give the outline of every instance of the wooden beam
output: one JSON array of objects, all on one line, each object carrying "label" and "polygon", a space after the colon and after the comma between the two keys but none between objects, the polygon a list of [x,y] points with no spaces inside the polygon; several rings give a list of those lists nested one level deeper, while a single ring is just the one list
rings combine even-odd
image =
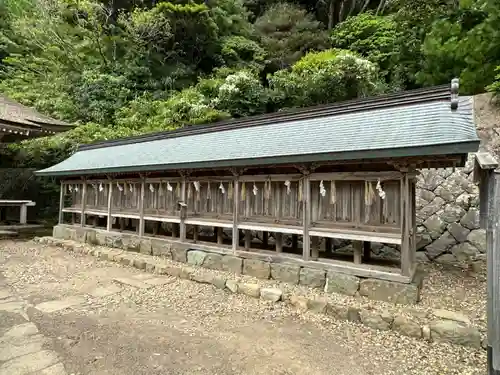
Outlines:
[{"label": "wooden beam", "polygon": [[59,216],[58,220],[59,224],[62,224],[64,220],[64,192],[66,187],[64,183],[61,180],[60,188],[60,192],[59,211]]},{"label": "wooden beam", "polygon": [[199,227],[198,225],[194,225],[193,228],[193,240],[195,244],[198,240],[199,234]]},{"label": "wooden beam", "polygon": [[112,201],[113,185],[113,181],[111,180],[110,179],[108,193],[107,220],[107,230],[110,231],[112,230],[112,223],[113,219],[112,214]]},{"label": "wooden beam", "polygon": [[239,213],[240,195],[239,188],[239,180],[237,177],[234,181],[233,192],[233,212],[232,235],[232,249],[235,253],[239,246],[239,231],[238,227]]},{"label": "wooden beam", "polygon": [[82,227],[85,226],[85,212],[86,200],[87,188],[87,184],[85,180],[83,182],[82,190],[82,194],[81,213],[81,217],[80,224]]},{"label": "wooden beam", "polygon": [[138,233],[140,237],[144,236],[145,227],[144,210],[145,187],[145,178],[141,178],[141,188],[139,206],[139,222]]},{"label": "wooden beam", "polygon": [[305,175],[303,179],[303,240],[303,261],[309,261],[310,257],[310,237],[309,233],[310,221],[310,216],[311,212],[310,211],[311,193],[309,176]]}]

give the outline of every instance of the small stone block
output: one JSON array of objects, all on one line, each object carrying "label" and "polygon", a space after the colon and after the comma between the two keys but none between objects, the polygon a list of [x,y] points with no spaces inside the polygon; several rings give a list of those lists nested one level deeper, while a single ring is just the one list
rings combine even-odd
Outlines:
[{"label": "small stone block", "polygon": [[450,320],[463,323],[467,325],[469,325],[471,322],[469,318],[463,314],[458,312],[451,311],[442,309],[435,309],[437,310],[433,310],[432,314],[437,318],[445,320]]},{"label": "small stone block", "polygon": [[243,259],[238,257],[229,255],[226,255],[222,257],[221,262],[221,270],[231,272],[239,276],[242,272],[243,263]]},{"label": "small stone block", "polygon": [[61,300],[57,300],[45,302],[39,304],[34,307],[41,312],[47,313],[51,313],[65,309],[71,307],[85,303],[85,298],[78,296],[73,296]]},{"label": "small stone block", "polygon": [[42,370],[59,362],[59,356],[53,351],[45,350],[29,354],[12,359],[2,364],[0,368],[0,375],[29,374]]},{"label": "small stone block", "polygon": [[159,274],[164,274],[169,275],[175,277],[180,277],[181,275],[182,268],[168,265],[162,265],[160,266],[156,266],[156,272]]},{"label": "small stone block", "polygon": [[255,277],[261,279],[269,279],[270,275],[270,263],[264,261],[253,259],[243,259],[243,274]]},{"label": "small stone block", "polygon": [[146,272],[153,273],[155,272],[156,263],[152,260],[147,260],[146,262],[146,266],[145,268]]},{"label": "small stone block", "polygon": [[179,246],[174,244],[172,247],[171,252],[172,256],[172,260],[183,263],[186,263],[187,261],[187,250],[186,248],[178,247]]},{"label": "small stone block", "polygon": [[325,288],[325,292],[330,293],[337,293],[344,294],[352,296],[355,295],[359,288],[360,280],[358,277],[354,276],[331,271],[327,271],[327,276]]},{"label": "small stone block", "polygon": [[205,252],[198,250],[191,250],[187,252],[187,262],[189,265],[196,266],[201,266],[205,260],[205,259],[207,255]]},{"label": "small stone block", "polygon": [[360,314],[360,308],[350,307],[347,309],[347,320],[353,322],[359,322],[361,321]]},{"label": "small stone block", "polygon": [[143,239],[140,243],[140,253],[147,255],[151,255],[152,253],[152,245],[151,240],[147,239]]},{"label": "small stone block", "polygon": [[469,346],[477,348],[481,348],[481,336],[479,331],[474,327],[466,327],[461,323],[450,320],[441,320],[430,323],[431,338],[436,340],[464,346]]},{"label": "small stone block", "polygon": [[160,286],[172,283],[174,282],[174,280],[170,278],[162,277],[156,277],[152,278],[143,280],[143,282],[149,285],[156,286]]},{"label": "small stone block", "polygon": [[317,313],[326,313],[327,305],[327,301],[324,299],[308,299],[307,304],[307,309],[311,311]]},{"label": "small stone block", "polygon": [[238,283],[238,292],[245,295],[256,298],[260,298],[260,288],[258,284],[242,283]]},{"label": "small stone block", "polygon": [[214,276],[212,280],[212,283],[216,288],[220,289],[224,289],[226,285],[226,280],[224,277],[218,276]]},{"label": "small stone block", "polygon": [[136,258],[133,262],[133,266],[138,269],[144,270],[146,267],[146,263],[144,259],[140,259]]},{"label": "small stone block", "polygon": [[344,306],[340,306],[332,304],[333,303],[328,303],[326,307],[326,314],[330,315],[337,319],[342,320],[348,320],[348,308]]},{"label": "small stone block", "polygon": [[119,293],[121,290],[121,288],[115,285],[110,285],[105,287],[103,286],[99,286],[89,293],[92,296],[97,298],[102,297],[104,297]]},{"label": "small stone block", "polygon": [[277,302],[281,300],[283,294],[282,290],[281,290],[277,288],[263,288],[261,289],[261,293],[260,295],[263,300],[267,300],[273,302]]},{"label": "small stone block", "polygon": [[199,283],[210,284],[212,284],[213,276],[214,275],[204,272],[198,272],[191,275],[191,280]]},{"label": "small stone block", "polygon": [[392,322],[392,317],[388,318],[382,314],[379,314],[370,310],[362,309],[359,314],[362,323],[367,326],[374,329],[383,330],[390,330]]},{"label": "small stone block", "polygon": [[203,267],[210,269],[218,270],[222,269],[222,260],[223,256],[219,254],[213,253],[206,253],[206,255],[205,259],[203,263]]},{"label": "small stone block", "polygon": [[312,288],[320,288],[320,289],[324,288],[326,280],[326,273],[324,270],[320,270],[311,268],[303,267],[305,268],[301,268],[300,273],[299,280],[299,284],[302,285],[308,286]]},{"label": "small stone block", "polygon": [[112,280],[120,284],[122,284],[127,286],[131,286],[140,289],[146,289],[150,287],[151,286],[139,280],[131,278],[116,278]]},{"label": "small stone block", "polygon": [[195,269],[191,267],[182,267],[179,276],[180,278],[189,280],[192,279],[192,275],[195,271]]},{"label": "small stone block", "polygon": [[155,256],[163,257],[169,259],[173,258],[172,257],[171,249],[172,247],[171,243],[159,240],[153,240],[151,241],[152,247],[152,255]]},{"label": "small stone block", "polygon": [[5,334],[4,334],[2,339],[9,338],[17,338],[21,337],[32,336],[38,333],[38,329],[34,323],[25,323],[23,324],[17,325],[8,330]]},{"label": "small stone block", "polygon": [[300,296],[292,295],[290,298],[290,304],[296,308],[300,311],[303,312],[307,311],[308,307],[308,300],[306,297],[302,296]]},{"label": "small stone block", "polygon": [[407,284],[388,281],[375,279],[365,279],[360,282],[359,294],[368,298],[375,300],[390,302],[398,304],[412,304],[417,303],[419,299],[420,289],[415,283]]},{"label": "small stone block", "polygon": [[284,282],[292,284],[298,284],[299,282],[300,266],[291,265],[278,263],[271,263],[271,278],[275,280]]},{"label": "small stone block", "polygon": [[238,285],[237,281],[233,280],[227,280],[226,283],[226,287],[229,291],[233,293],[237,293],[238,291]]},{"label": "small stone block", "polygon": [[411,337],[420,338],[422,337],[422,329],[418,323],[414,322],[403,316],[398,316],[394,319],[393,326],[393,330],[402,334],[403,335]]}]

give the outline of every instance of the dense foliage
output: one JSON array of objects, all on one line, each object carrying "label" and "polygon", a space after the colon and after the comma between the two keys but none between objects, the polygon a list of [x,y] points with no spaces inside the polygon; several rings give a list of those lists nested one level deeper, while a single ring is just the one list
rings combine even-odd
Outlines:
[{"label": "dense foliage", "polygon": [[16,165],[38,168],[57,162],[72,152],[78,144],[142,133],[164,130],[275,111],[290,107],[302,107],[379,94],[384,92],[447,83],[454,77],[461,77],[461,92],[473,93],[490,90],[500,95],[500,7],[497,0],[396,0],[389,2],[385,0],[301,0],[297,2],[272,0],[141,0],[0,0],[0,91],[16,100],[35,107],[43,113],[78,125],[75,130],[52,137],[28,141],[0,151],[5,160],[14,160]]}]

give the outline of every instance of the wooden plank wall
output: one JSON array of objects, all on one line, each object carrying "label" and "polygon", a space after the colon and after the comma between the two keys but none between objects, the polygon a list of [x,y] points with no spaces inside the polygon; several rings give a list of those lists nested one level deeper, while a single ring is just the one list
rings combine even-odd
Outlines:
[{"label": "wooden plank wall", "polygon": [[119,182],[112,182],[113,186],[111,205],[111,212],[132,213],[137,214],[139,209],[139,205],[141,188],[141,183],[136,181],[130,182],[121,181]]},{"label": "wooden plank wall", "polygon": [[[390,228],[399,228],[401,218],[400,181],[384,181],[381,186],[386,195],[382,200],[376,190],[376,181],[341,180],[343,181],[311,181],[311,218],[312,224],[321,227],[327,227],[331,224],[349,224],[357,228],[365,226],[380,226]],[[323,189],[319,188],[322,183]]]},{"label": "wooden plank wall", "polygon": [[178,203],[180,199],[181,191],[181,180],[172,180],[170,181],[162,181],[156,182],[152,181],[150,182],[146,181],[145,189],[144,212],[146,215],[167,216],[179,216],[179,208]]},{"label": "wooden plank wall", "polygon": [[193,217],[201,217],[212,218],[227,220],[232,220],[233,214],[234,201],[233,197],[234,193],[234,181],[227,179],[221,180],[210,180],[188,181],[186,189],[187,211],[187,215]]}]

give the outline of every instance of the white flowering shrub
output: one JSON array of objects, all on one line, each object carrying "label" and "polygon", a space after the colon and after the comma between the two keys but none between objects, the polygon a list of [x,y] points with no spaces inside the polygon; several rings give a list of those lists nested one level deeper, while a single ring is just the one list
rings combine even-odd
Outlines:
[{"label": "white flowering shrub", "polygon": [[257,114],[265,112],[267,103],[269,97],[267,89],[263,87],[259,79],[255,75],[248,71],[239,71],[226,77],[223,83],[219,87],[217,96],[211,101],[215,108],[228,113],[235,117],[239,117]]},{"label": "white flowering shrub", "polygon": [[270,85],[280,106],[293,107],[302,107],[328,103],[373,95],[380,91],[382,86],[378,76],[378,69],[377,65],[349,51],[339,50],[328,50],[317,53],[309,53],[295,64],[290,70],[282,70],[269,77]]}]

